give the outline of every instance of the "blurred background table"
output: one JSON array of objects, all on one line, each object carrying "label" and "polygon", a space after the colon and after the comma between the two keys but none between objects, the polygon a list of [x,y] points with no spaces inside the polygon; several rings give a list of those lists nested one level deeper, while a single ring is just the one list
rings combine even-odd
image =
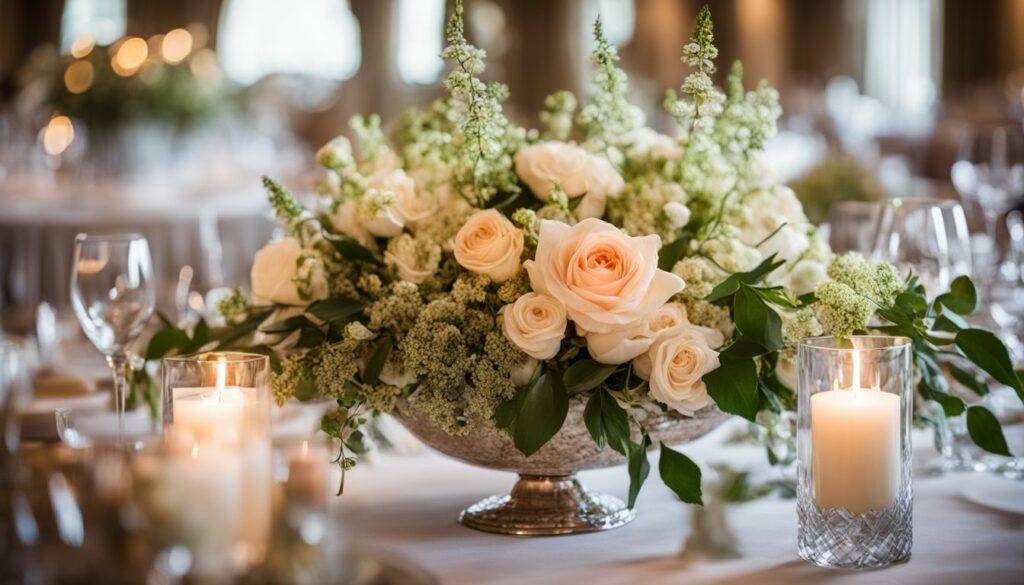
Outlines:
[{"label": "blurred background table", "polygon": [[[909,562],[879,571],[840,572],[817,568],[799,559],[796,554],[797,520],[795,499],[764,499],[728,507],[728,522],[739,541],[742,557],[731,560],[689,564],[678,556],[691,529],[690,509],[654,477],[649,478],[637,503],[637,519],[623,528],[580,536],[525,539],[481,533],[461,526],[455,522],[461,509],[486,496],[509,491],[514,475],[472,467],[432,452],[413,456],[387,455],[375,464],[359,467],[347,475],[345,494],[335,503],[351,534],[411,559],[435,574],[443,585],[486,584],[500,585],[574,583],[604,585],[725,583],[765,585],[810,583],[859,584],[960,584],[969,582],[990,585],[1019,583],[1024,571],[1024,518],[989,509],[965,499],[964,490],[980,482],[997,481],[1012,483],[1024,499],[1024,485],[974,472],[915,478],[914,537],[913,556]],[[762,446],[725,444],[726,439],[746,424],[736,420],[683,449],[686,454],[705,463],[725,463],[738,468],[750,468],[763,477],[771,477]],[[593,490],[624,496],[628,480],[624,467],[582,472],[581,481]],[[915,460],[924,461],[935,455],[927,433],[915,433]],[[1024,433],[1014,434],[1018,454],[1024,447]]]}]

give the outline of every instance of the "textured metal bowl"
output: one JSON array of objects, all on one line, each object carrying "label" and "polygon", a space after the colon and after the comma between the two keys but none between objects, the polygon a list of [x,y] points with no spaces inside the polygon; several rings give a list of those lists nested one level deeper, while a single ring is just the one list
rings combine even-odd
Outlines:
[{"label": "textured metal bowl", "polygon": [[[427,445],[444,454],[471,464],[492,469],[516,472],[521,476],[511,495],[488,498],[462,512],[459,520],[468,527],[504,534],[533,535],[575,534],[618,527],[632,520],[635,514],[614,497],[589,492],[573,476],[578,471],[624,464],[626,458],[609,447],[598,451],[583,421],[585,402],[580,399],[572,399],[563,428],[546,444],[529,458],[516,449],[508,433],[483,420],[472,420],[468,434],[451,436],[407,403],[399,403],[395,414],[402,424]],[[649,413],[640,421],[650,434],[653,443],[679,444],[692,441],[711,431],[726,419],[727,415],[712,406],[698,411],[693,418],[673,413]],[[634,429],[634,440],[641,438]]]}]

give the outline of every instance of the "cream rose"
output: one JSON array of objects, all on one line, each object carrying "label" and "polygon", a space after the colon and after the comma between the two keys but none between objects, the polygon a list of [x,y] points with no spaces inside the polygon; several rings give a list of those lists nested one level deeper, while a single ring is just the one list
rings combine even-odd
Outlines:
[{"label": "cream rose", "polygon": [[588,351],[594,360],[607,364],[621,364],[633,359],[648,351],[657,337],[666,332],[689,324],[685,307],[679,303],[667,303],[656,311],[637,322],[622,328],[603,333],[590,333],[585,335]]},{"label": "cream rose", "polygon": [[513,276],[519,270],[524,241],[523,233],[498,211],[492,209],[475,212],[456,233],[453,252],[457,262],[463,267],[472,272],[486,275],[496,282],[504,282]]},{"label": "cream rose", "polygon": [[539,360],[551,359],[558,352],[568,324],[565,307],[551,296],[534,293],[528,293],[521,296],[512,304],[503,306],[499,311],[499,317],[504,335],[517,347],[528,355]]},{"label": "cream rose", "polygon": [[419,284],[431,277],[437,270],[442,255],[440,246],[419,241],[408,234],[404,234],[390,241],[384,255],[386,264],[395,268],[400,279],[414,283]]},{"label": "cream rose", "polygon": [[330,219],[332,225],[334,229],[356,240],[362,245],[366,247],[375,247],[373,236],[365,227],[358,217],[358,203],[353,199],[348,199],[343,203],[331,214]]},{"label": "cream rose", "polygon": [[596,219],[586,219],[571,227],[561,222],[542,220],[535,260],[526,261],[525,265],[534,291],[550,295],[565,305],[568,316],[584,330],[591,333],[605,333],[638,321],[657,310],[672,296],[683,289],[685,283],[677,275],[657,269],[657,255],[661,245],[658,235],[631,237],[609,223]]},{"label": "cream rose", "polygon": [[651,348],[649,370],[645,371],[634,364],[634,371],[649,381],[651,397],[682,414],[689,416],[712,402],[708,394],[702,377],[719,366],[718,352],[711,348],[707,338],[700,330],[694,327],[688,327],[678,332],[659,338]]},{"label": "cream rose", "polygon": [[413,178],[400,169],[396,169],[388,172],[375,180],[370,186],[383,191],[389,191],[394,195],[394,199],[390,206],[399,220],[407,227],[414,231],[438,210],[437,199],[432,194],[424,190],[418,190]]},{"label": "cream rose", "polygon": [[[317,259],[306,256],[305,251],[297,240],[290,237],[268,243],[256,253],[250,275],[253,296],[258,299],[278,304],[298,306],[308,305],[311,301],[327,298],[327,283],[322,267]],[[300,294],[300,284],[306,295]]]},{"label": "cream rose", "polygon": [[582,148],[569,143],[550,141],[536,144],[522,148],[516,155],[515,160],[516,173],[530,188],[537,197],[546,201],[556,181],[571,199],[589,193],[600,199],[618,194],[625,185],[622,178],[608,160],[591,154]]}]

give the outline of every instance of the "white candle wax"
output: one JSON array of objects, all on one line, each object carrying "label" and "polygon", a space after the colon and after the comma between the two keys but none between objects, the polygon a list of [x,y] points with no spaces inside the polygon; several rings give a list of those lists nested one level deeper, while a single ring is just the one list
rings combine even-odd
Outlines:
[{"label": "white candle wax", "polygon": [[174,388],[173,423],[178,432],[190,433],[194,440],[202,442],[210,440],[232,444],[238,443],[242,434],[247,403],[254,404],[255,389],[230,386],[222,388],[212,387]]},{"label": "white candle wax", "polygon": [[320,446],[310,445],[308,441],[303,441],[301,448],[292,453],[289,459],[289,474],[286,486],[287,492],[291,495],[302,500],[311,505],[320,505],[326,503],[327,479],[327,452]]},{"label": "white candle wax", "polygon": [[812,469],[815,498],[819,508],[844,508],[854,514],[887,508],[893,503],[899,486],[900,464],[900,397],[877,389],[856,388],[818,392],[811,396]]}]

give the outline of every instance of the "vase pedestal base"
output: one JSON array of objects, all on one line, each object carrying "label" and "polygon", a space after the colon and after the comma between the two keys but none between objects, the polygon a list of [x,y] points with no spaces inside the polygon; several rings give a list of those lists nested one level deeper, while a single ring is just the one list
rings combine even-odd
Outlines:
[{"label": "vase pedestal base", "polygon": [[607,530],[623,526],[634,519],[634,513],[620,500],[611,496],[592,493],[580,484],[574,476],[521,475],[510,495],[489,497],[469,507],[460,514],[459,522],[473,529],[499,534],[533,536],[577,534]]}]

